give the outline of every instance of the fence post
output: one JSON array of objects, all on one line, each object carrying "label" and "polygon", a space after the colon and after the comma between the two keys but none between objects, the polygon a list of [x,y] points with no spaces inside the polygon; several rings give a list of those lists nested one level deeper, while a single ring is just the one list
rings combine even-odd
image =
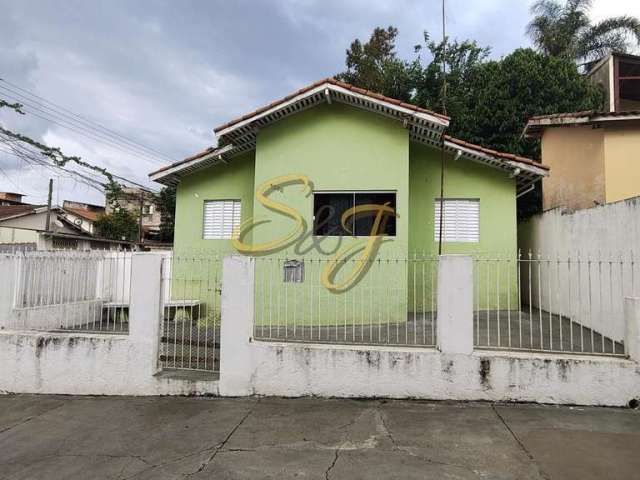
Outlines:
[{"label": "fence post", "polygon": [[626,326],[625,345],[626,354],[628,355],[630,359],[640,363],[640,297],[626,297],[624,301],[624,317]]},{"label": "fence post", "polygon": [[437,292],[437,339],[438,347],[443,353],[464,354],[471,354],[473,350],[473,264],[472,257],[460,255],[441,255],[439,258]]},{"label": "fence post", "polygon": [[131,264],[131,283],[129,309],[129,336],[132,343],[142,350],[141,357],[150,361],[148,370],[151,375],[156,373],[158,369],[158,353],[160,336],[161,280],[162,255],[155,253],[132,253]]},{"label": "fence post", "polygon": [[253,373],[253,365],[250,344],[254,314],[254,260],[248,257],[235,255],[223,258],[221,310],[220,357],[220,377],[219,390],[221,396],[245,396],[252,394],[251,377]]}]

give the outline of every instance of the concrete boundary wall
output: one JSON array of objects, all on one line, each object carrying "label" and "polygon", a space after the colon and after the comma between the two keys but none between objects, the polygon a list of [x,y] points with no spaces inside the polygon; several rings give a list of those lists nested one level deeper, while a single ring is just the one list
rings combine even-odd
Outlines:
[{"label": "concrete boundary wall", "polygon": [[247,396],[251,395],[415,398],[441,400],[483,400],[621,406],[640,397],[640,298],[626,299],[627,331],[625,341],[631,358],[485,351],[473,349],[471,259],[463,256],[443,257],[439,267],[440,285],[452,291],[440,296],[438,333],[443,336],[437,348],[370,347],[288,343],[255,341],[252,337],[254,317],[254,262],[250,258],[235,256],[224,258],[223,273],[220,381],[200,376],[178,378],[158,371],[158,353],[160,333],[161,256],[153,253],[140,253],[133,256],[129,335],[104,335],[0,330],[0,392],[114,395],[198,395]]},{"label": "concrete boundary wall", "polygon": [[[438,334],[445,339],[439,343],[439,349],[320,345],[254,341],[251,337],[253,318],[252,292],[253,264],[249,258],[225,257],[223,273],[220,394],[224,396],[267,395],[291,396],[416,398],[442,400],[482,400],[622,406],[640,396],[640,371],[635,361],[620,358],[469,350],[469,339],[473,338],[473,325],[467,303],[472,296],[471,260],[464,257],[445,258],[440,262],[439,279],[446,284],[457,285],[453,295],[439,295],[439,300],[449,302],[448,306],[438,305],[438,312],[447,311],[445,316],[439,315]],[[640,308],[629,306],[630,315],[640,316]],[[637,336],[637,330],[631,329],[627,340]],[[636,324],[640,324],[640,318],[635,318]]]},{"label": "concrete boundary wall", "polygon": [[130,315],[130,335],[64,333],[0,330],[0,393],[40,393],[114,395],[172,395],[217,394],[217,381],[200,379],[186,380],[160,374],[158,370],[158,350],[160,331],[160,273],[162,256],[152,253],[137,253],[133,255]]}]

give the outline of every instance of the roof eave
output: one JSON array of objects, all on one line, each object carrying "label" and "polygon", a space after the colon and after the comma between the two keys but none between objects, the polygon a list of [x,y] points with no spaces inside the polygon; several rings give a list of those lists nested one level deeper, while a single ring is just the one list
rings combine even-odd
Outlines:
[{"label": "roof eave", "polygon": [[216,163],[214,162],[207,162],[207,160],[213,160],[224,161],[224,156],[230,153],[234,149],[233,145],[227,145],[223,147],[215,149],[203,155],[167,168],[150,173],[149,176],[150,180],[154,181],[167,186],[178,184],[180,178],[186,173],[204,168],[204,163]]},{"label": "roof eave", "polygon": [[326,81],[291,98],[277,104],[272,107],[243,119],[230,125],[224,125],[215,129],[214,132],[217,136],[222,137],[242,128],[252,124],[252,123],[281,111],[285,111],[292,106],[318,94],[326,90],[362,100],[378,104],[405,115],[413,117],[422,121],[434,124],[443,129],[449,125],[449,120],[434,114],[418,111],[399,104],[395,104],[384,99],[365,94],[348,89],[336,84]]}]

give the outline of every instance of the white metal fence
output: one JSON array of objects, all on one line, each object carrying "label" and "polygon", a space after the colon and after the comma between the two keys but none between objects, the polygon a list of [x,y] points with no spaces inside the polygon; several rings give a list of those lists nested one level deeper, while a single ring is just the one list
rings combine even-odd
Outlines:
[{"label": "white metal fence", "polygon": [[297,259],[266,257],[255,257],[255,305],[254,338],[265,340],[343,344],[389,345],[408,346],[435,346],[436,336],[437,257],[414,255],[410,258],[377,259],[365,261],[354,259],[338,262],[338,274],[331,280],[338,285],[353,272],[362,269],[362,273],[348,289],[330,289],[321,280],[323,271],[334,265],[329,259],[306,258]]},{"label": "white metal fence", "polygon": [[221,282],[221,257],[209,255],[192,255],[176,253],[163,258],[162,272],[161,342],[159,352],[159,364],[162,369],[195,370],[209,372],[219,372],[220,304]]},{"label": "white metal fence", "polygon": [[108,333],[124,333],[128,331],[128,312],[130,291],[131,253],[123,252],[32,251],[2,255],[2,262],[7,291],[0,301],[0,311],[5,313],[4,323],[6,327],[16,329],[55,330],[66,329]]},{"label": "white metal fence", "polygon": [[637,266],[632,256],[578,255],[564,256],[529,253],[511,257],[476,258],[474,264],[475,287],[474,338],[476,347],[519,350],[565,352],[593,354],[624,355],[625,322],[623,309],[625,296],[640,295],[637,283]]}]

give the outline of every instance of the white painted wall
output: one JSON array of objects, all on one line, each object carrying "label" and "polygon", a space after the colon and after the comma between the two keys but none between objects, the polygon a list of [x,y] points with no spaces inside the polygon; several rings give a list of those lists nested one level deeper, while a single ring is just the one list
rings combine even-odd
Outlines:
[{"label": "white painted wall", "polygon": [[[640,197],[628,200],[573,212],[554,209],[535,216],[518,225],[518,242],[524,259],[528,259],[528,252],[532,251],[534,261],[539,253],[551,262],[532,263],[530,284],[527,264],[523,264],[521,273],[523,301],[528,302],[530,285],[532,304],[568,316],[617,340],[623,339],[625,334],[624,313],[624,298],[630,296],[640,296]],[[569,256],[574,263],[570,266],[565,262]],[[581,258],[580,267],[575,261]],[[551,276],[551,285],[546,281]]]},{"label": "white painted wall", "polygon": [[171,395],[216,394],[218,386],[215,380],[182,380],[158,374],[158,353],[160,293],[160,267],[161,257],[152,253],[138,253],[133,255],[132,274],[132,298],[130,310],[130,335],[95,335],[71,333],[53,333],[0,330],[0,393],[45,393],[111,395]]},{"label": "white painted wall", "polygon": [[[424,348],[337,346],[254,341],[251,337],[253,317],[253,264],[250,259],[236,256],[224,258],[223,273],[220,395],[227,396],[257,395],[347,397],[374,397],[509,401],[622,406],[640,395],[640,376],[637,363],[626,359],[588,356],[478,351],[467,353],[454,353]],[[466,346],[460,343],[460,337],[472,338],[472,322],[458,317],[472,314],[464,308],[438,319],[438,334],[450,339],[440,344],[445,348],[466,350]],[[462,279],[463,289],[458,295],[465,298],[464,285],[472,267],[463,259],[446,260],[441,276],[450,285],[457,278]],[[438,295],[441,301],[456,301],[455,295]],[[444,308],[439,303],[438,312]]]},{"label": "white painted wall", "polygon": [[[185,394],[219,394],[225,396],[265,395],[298,396],[420,398],[431,399],[521,401],[621,406],[640,396],[640,371],[637,361],[608,357],[479,351],[459,353],[446,345],[460,345],[461,338],[472,337],[472,324],[464,317],[470,314],[466,308],[439,319],[438,332],[456,341],[441,343],[442,349],[389,347],[338,346],[254,341],[251,337],[254,314],[254,263],[246,257],[225,257],[223,273],[221,349],[221,375],[219,383],[213,380],[180,380],[158,374],[162,256],[152,253],[135,253],[132,259],[132,280],[129,335],[91,335],[85,334],[0,331],[0,392],[129,395]],[[470,266],[465,259],[444,260],[443,277],[463,279],[460,294],[464,297]],[[640,352],[640,300],[634,299],[626,314],[634,323],[627,336],[631,352]],[[455,301],[450,295],[442,295],[442,301]]]}]

